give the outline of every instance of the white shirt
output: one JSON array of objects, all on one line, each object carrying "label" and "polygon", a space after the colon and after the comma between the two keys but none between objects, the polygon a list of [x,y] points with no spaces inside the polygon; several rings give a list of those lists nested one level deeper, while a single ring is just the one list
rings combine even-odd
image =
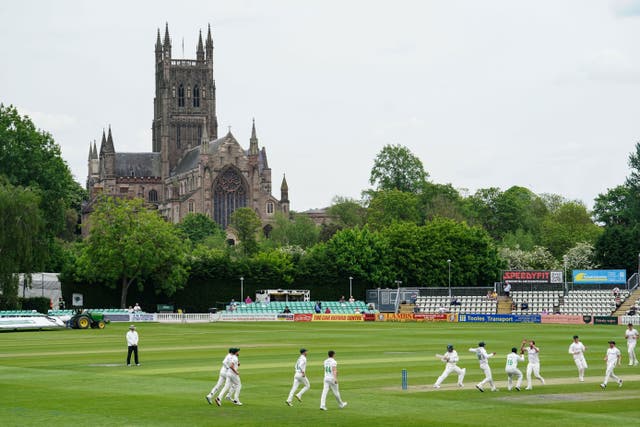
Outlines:
[{"label": "white shirt", "polygon": [[572,343],[569,348],[569,353],[573,355],[574,359],[576,359],[584,357],[584,353],[586,349],[584,345],[579,341],[577,343],[575,342]]},{"label": "white shirt", "polygon": [[618,360],[621,356],[621,352],[620,351],[617,347],[615,347],[607,349],[606,358],[607,364],[609,365],[613,364],[617,364]]},{"label": "white shirt", "polygon": [[297,361],[295,366],[295,370],[296,374],[300,373],[301,374],[305,374],[306,370],[306,362],[307,364],[306,356],[302,355],[301,354]]},{"label": "white shirt", "polygon": [[129,330],[126,335],[126,338],[128,346],[137,346],[139,338],[138,333],[134,330]]},{"label": "white shirt", "polygon": [[511,352],[507,357],[507,359],[505,369],[508,370],[513,370],[517,369],[518,361],[525,361],[524,356]]},{"label": "white shirt", "polygon": [[493,355],[487,353],[484,347],[480,347],[476,348],[470,348],[469,351],[472,352],[476,353],[479,363],[481,367],[486,366],[488,366],[488,358],[492,357]]},{"label": "white shirt", "polygon": [[630,344],[636,344],[639,335],[638,331],[634,328],[630,329],[632,330],[627,329],[625,332],[625,338],[627,339],[627,343]]},{"label": "white shirt", "polygon": [[535,348],[528,347],[524,349],[528,354],[528,360],[530,364],[539,364],[539,349]]},{"label": "white shirt", "polygon": [[222,365],[222,370],[224,370],[226,372],[228,370],[231,363],[232,362],[233,354],[229,353],[228,353],[223,360]]},{"label": "white shirt", "polygon": [[456,364],[459,359],[457,352],[454,350],[450,351],[452,352],[447,352],[442,359],[442,361],[453,364]]},{"label": "white shirt", "polygon": [[333,373],[333,368],[337,368],[337,363],[334,358],[329,357],[331,358],[327,358],[324,362],[324,377],[325,381],[328,380],[332,381],[336,380]]}]

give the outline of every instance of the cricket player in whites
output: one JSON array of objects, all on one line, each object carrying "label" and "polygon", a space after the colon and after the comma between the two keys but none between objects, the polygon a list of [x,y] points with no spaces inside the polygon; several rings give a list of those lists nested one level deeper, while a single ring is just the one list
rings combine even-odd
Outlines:
[{"label": "cricket player in whites", "polygon": [[232,356],[226,374],[226,379],[225,384],[215,401],[219,407],[221,404],[221,400],[229,390],[230,388],[234,390],[234,394],[231,401],[236,405],[241,406],[242,404],[239,400],[239,396],[241,388],[241,384],[239,370],[239,361],[238,354],[240,350],[239,348],[232,348]]},{"label": "cricket player in whites", "polygon": [[310,389],[310,384],[308,379],[306,376],[306,362],[307,364],[306,356],[307,350],[303,347],[300,351],[300,355],[295,365],[295,372],[293,384],[287,399],[285,403],[289,406],[292,406],[292,400],[294,396],[295,391],[300,385],[304,386],[297,395],[295,394],[296,399],[300,402],[302,402],[302,396],[306,391]]},{"label": "cricket player in whites", "polygon": [[627,341],[627,349],[629,357],[629,366],[637,366],[639,363],[636,356],[635,351],[636,344],[639,337],[638,331],[634,328],[632,323],[629,323],[626,331],[625,332],[625,338]]},{"label": "cricket player in whites", "polygon": [[[219,376],[218,380],[216,384],[212,389],[209,394],[206,395],[205,398],[209,404],[213,404],[213,396],[224,386],[226,379],[226,374],[228,370],[229,365],[233,356],[233,352],[234,348],[230,348],[228,353],[223,360],[222,365],[220,369]],[[220,402],[218,398],[215,399],[217,405],[220,406]]]},{"label": "cricket player in whites", "polygon": [[573,342],[569,348],[569,354],[573,355],[574,361],[578,369],[579,377],[579,382],[584,382],[584,375],[585,371],[588,367],[584,354],[586,348],[583,344],[579,339],[578,335],[573,335]]},{"label": "cricket player in whites", "polygon": [[488,361],[489,358],[495,356],[496,354],[495,352],[491,353],[487,353],[485,349],[485,343],[480,341],[477,348],[470,348],[469,351],[475,353],[478,359],[480,367],[485,374],[485,379],[475,386],[480,392],[484,392],[483,385],[488,382],[491,386],[491,391],[497,391],[497,388],[496,388],[492,378],[492,373]]},{"label": "cricket player in whites", "polygon": [[606,363],[606,371],[604,380],[602,384],[600,385],[603,390],[606,388],[609,378],[612,378],[617,381],[619,387],[622,387],[623,380],[615,375],[614,371],[615,367],[620,365],[621,361],[621,353],[619,349],[615,346],[615,341],[609,341],[609,347],[605,356],[604,359]]},{"label": "cricket player in whites", "polygon": [[520,391],[523,376],[521,371],[517,368],[518,362],[524,362],[524,355],[518,355],[516,347],[513,347],[510,354],[507,357],[505,368],[505,372],[507,373],[508,381],[507,389],[510,391],[512,390],[513,379],[514,375],[517,378],[515,387],[516,391]]},{"label": "cricket player in whites", "polygon": [[458,387],[464,387],[463,382],[466,371],[466,369],[462,369],[457,366],[457,363],[459,359],[457,352],[454,349],[453,345],[449,344],[447,347],[447,352],[443,355],[437,354],[436,357],[440,358],[440,360],[446,363],[445,368],[443,372],[438,378],[436,382],[432,387],[437,389],[441,387],[442,382],[448,377],[451,372],[454,372],[458,374],[458,381],[457,383]]},{"label": "cricket player in whites", "polygon": [[328,357],[324,362],[324,375],[323,388],[321,396],[320,409],[326,411],[326,398],[329,390],[331,390],[335,397],[340,408],[343,408],[347,406],[347,402],[343,402],[340,395],[338,384],[338,380],[337,361],[334,359],[335,353],[332,349],[328,353]]},{"label": "cricket player in whites", "polygon": [[521,355],[526,351],[528,355],[528,363],[526,373],[527,381],[527,385],[526,390],[532,390],[532,374],[541,381],[544,386],[545,380],[540,374],[539,349],[535,344],[535,340],[530,340],[527,348],[527,340],[523,339],[521,347]]}]

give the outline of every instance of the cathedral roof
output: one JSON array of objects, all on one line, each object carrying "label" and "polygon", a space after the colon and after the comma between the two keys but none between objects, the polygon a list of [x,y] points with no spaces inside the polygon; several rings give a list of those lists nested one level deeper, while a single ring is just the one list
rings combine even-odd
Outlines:
[{"label": "cathedral roof", "polygon": [[189,171],[197,167],[199,161],[200,153],[200,146],[198,146],[186,152],[182,159],[180,160],[174,169],[171,173],[171,175],[176,175],[184,173]]},{"label": "cathedral roof", "polygon": [[116,153],[116,176],[154,177],[161,177],[161,160],[160,153],[156,152],[152,152],[150,153]]}]

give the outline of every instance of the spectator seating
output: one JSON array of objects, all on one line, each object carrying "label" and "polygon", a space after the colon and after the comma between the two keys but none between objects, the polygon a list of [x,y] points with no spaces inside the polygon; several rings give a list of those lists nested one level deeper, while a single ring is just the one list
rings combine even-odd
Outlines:
[{"label": "spectator seating", "polygon": [[[571,290],[568,294],[564,302],[560,307],[560,313],[564,314],[583,315],[610,315],[616,308],[616,299],[611,290]],[[626,291],[622,291],[620,297],[622,301],[629,295]]]},{"label": "spectator seating", "polygon": [[[255,302],[250,304],[239,303],[233,312],[241,314],[259,314],[282,313],[286,305],[292,313],[314,313],[315,301],[291,301],[287,302],[281,301],[273,301],[268,304],[259,302]],[[348,302],[341,303],[337,301],[322,301],[322,313],[328,307],[333,314],[351,314],[355,313],[357,308],[362,313],[366,311],[366,304],[362,301],[356,301],[352,303]],[[230,307],[227,305],[227,311],[230,311]]]},{"label": "spectator seating", "polygon": [[42,316],[44,315],[34,310],[0,310],[0,317],[25,317]]},{"label": "spectator seating", "polygon": [[416,301],[416,306],[420,312],[427,313],[437,313],[441,312],[462,313],[491,314],[496,314],[497,301],[488,299],[486,296],[473,295],[461,296],[455,296],[460,305],[451,305],[452,299],[448,296],[419,296]]},{"label": "spectator seating", "polygon": [[[561,302],[563,291],[559,290],[552,291],[512,291],[511,294],[512,299],[515,306],[511,313],[514,314],[539,314],[545,312],[550,313],[554,313],[554,307],[559,307]],[[521,308],[524,301],[528,304],[528,308],[524,312]]]}]

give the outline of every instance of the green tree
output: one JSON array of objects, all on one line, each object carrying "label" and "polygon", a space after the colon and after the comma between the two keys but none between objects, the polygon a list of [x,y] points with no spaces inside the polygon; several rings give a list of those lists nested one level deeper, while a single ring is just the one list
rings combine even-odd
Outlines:
[{"label": "green tree", "polygon": [[[47,224],[45,232],[50,237],[61,235],[67,237],[64,232],[67,221],[67,210],[71,208],[76,210],[76,224],[79,213],[80,203],[78,198],[84,198],[84,192],[78,183],[74,181],[68,166],[62,158],[60,148],[49,133],[37,129],[29,117],[20,115],[15,107],[0,105],[0,173],[6,176],[13,185],[31,188],[41,193],[40,206]],[[74,227],[73,231],[78,232]]]},{"label": "green tree", "polygon": [[552,254],[558,259],[579,242],[586,242],[595,243],[602,230],[593,222],[585,206],[581,202],[573,201],[567,201],[547,216],[541,225],[540,242],[543,246],[547,247]]},{"label": "green tree", "polygon": [[450,184],[437,184],[429,182],[425,182],[423,189],[420,195],[421,207],[425,221],[431,220],[437,217],[441,217],[453,219],[460,222],[466,219],[463,207],[463,201],[458,191]]},{"label": "green tree", "polygon": [[545,248],[541,246],[534,246],[533,250],[527,251],[523,250],[518,247],[512,248],[506,247],[502,247],[499,251],[500,256],[506,264],[506,268],[512,270],[547,270],[560,268],[562,266],[557,259]]},{"label": "green tree", "polygon": [[375,287],[389,286],[396,278],[390,264],[391,258],[389,243],[379,232],[371,231],[366,225],[362,228],[345,229],[338,232],[326,244],[328,259],[335,263],[338,277],[354,277]]},{"label": "green tree", "polygon": [[40,202],[39,196],[32,189],[13,186],[5,179],[0,176],[0,288],[2,295],[0,295],[0,306],[13,309],[17,308],[18,273],[32,273],[41,269],[48,255],[45,234],[45,221],[39,208]]},{"label": "green tree", "polygon": [[331,205],[328,209],[328,213],[331,218],[331,221],[337,225],[339,229],[356,227],[365,225],[366,209],[361,202],[350,198],[335,196]]},{"label": "green tree", "polygon": [[593,244],[585,242],[578,242],[575,246],[569,249],[563,257],[563,261],[566,271],[570,272],[575,269],[596,269],[600,267],[595,260],[595,249]]},{"label": "green tree", "polygon": [[418,193],[423,187],[425,181],[429,175],[424,169],[422,161],[411,152],[407,147],[400,145],[386,145],[376,157],[371,172],[369,181],[371,185],[375,185],[378,191],[393,190],[414,193]]},{"label": "green tree", "polygon": [[232,213],[230,218],[231,222],[231,227],[235,232],[237,237],[240,241],[240,247],[244,255],[252,255],[258,252],[258,243],[257,236],[262,224],[260,219],[256,213],[250,208],[239,208]]},{"label": "green tree", "polygon": [[318,242],[320,229],[306,214],[292,213],[291,216],[280,214],[276,214],[274,220],[274,225],[269,237],[269,240],[279,246],[298,246],[304,249],[312,246]]},{"label": "green tree", "polygon": [[409,222],[417,224],[421,222],[421,218],[419,206],[419,198],[416,194],[394,190],[388,190],[384,191],[379,191],[374,193],[367,210],[367,224],[373,229],[380,229],[395,222]]},{"label": "green tree", "polygon": [[102,282],[114,289],[119,284],[121,291],[121,308],[127,307],[127,292],[132,283],[136,282],[141,290],[145,281],[153,284],[157,293],[163,292],[167,295],[171,295],[185,284],[188,274],[186,266],[186,248],[176,227],[162,219],[156,211],[146,210],[141,199],[125,200],[115,200],[106,198],[95,205],[95,209],[90,218],[91,230],[84,249],[78,260],[80,274],[90,280]]},{"label": "green tree", "polygon": [[225,234],[218,224],[205,214],[199,213],[188,213],[177,226],[178,230],[185,236],[195,245],[201,243],[211,236],[215,238],[224,238]]}]

